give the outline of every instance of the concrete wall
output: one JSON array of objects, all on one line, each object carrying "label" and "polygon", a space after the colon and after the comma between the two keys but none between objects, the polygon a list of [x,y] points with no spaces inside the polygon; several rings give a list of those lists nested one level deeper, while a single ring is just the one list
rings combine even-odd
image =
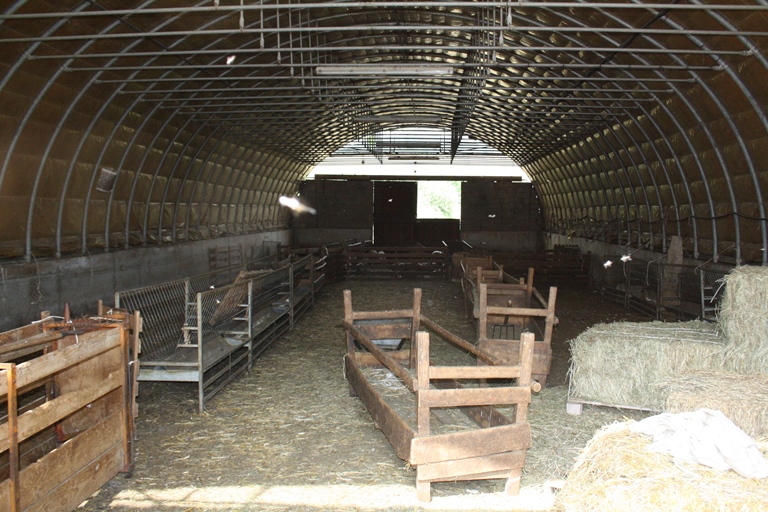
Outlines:
[{"label": "concrete wall", "polygon": [[48,259],[29,262],[8,262],[0,265],[0,332],[18,327],[38,319],[42,310],[48,310],[54,315],[62,315],[65,302],[70,304],[73,316],[95,314],[98,300],[104,300],[105,304],[113,305],[115,292],[155,284],[209,271],[209,250],[213,248],[241,245],[245,261],[274,252],[277,244],[289,244],[291,239],[290,231],[278,231],[147,248],[142,248],[61,259]]},{"label": "concrete wall", "polygon": [[490,251],[505,252],[534,252],[541,249],[541,232],[537,231],[475,231],[462,230],[461,239],[467,242],[473,247]]},{"label": "concrete wall", "polygon": [[291,224],[293,231],[293,245],[318,246],[346,241],[364,241],[372,239],[373,213],[373,183],[366,180],[343,181],[339,180],[310,180],[302,183],[300,187],[300,199],[316,210],[315,214],[304,214],[293,216]]},{"label": "concrete wall", "polygon": [[461,238],[474,247],[495,251],[512,252],[512,251],[527,252],[541,249],[541,237],[542,225],[541,206],[534,185],[527,183],[521,183],[505,180],[478,180],[464,182],[462,186],[461,225]]},{"label": "concrete wall", "polygon": [[348,241],[352,241],[361,242],[371,240],[373,235],[371,228],[365,229],[337,228],[319,228],[317,229],[295,229],[293,236],[293,244],[297,245],[318,246],[334,243]]}]

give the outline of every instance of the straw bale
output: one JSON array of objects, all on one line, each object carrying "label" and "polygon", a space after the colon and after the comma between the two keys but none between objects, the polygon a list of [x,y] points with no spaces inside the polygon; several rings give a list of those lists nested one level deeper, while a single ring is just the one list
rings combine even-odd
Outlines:
[{"label": "straw bale", "polygon": [[[609,425],[600,430],[587,445],[577,460],[555,502],[556,509],[563,511],[666,511],[699,512],[733,510],[768,510],[768,484],[763,480],[743,478],[733,471],[717,471],[698,464],[675,463],[671,455],[648,451],[652,438],[643,434],[630,432],[629,427],[635,421],[631,421]],[[765,452],[764,443],[760,449]]]},{"label": "straw bale", "polygon": [[699,321],[674,323],[654,322],[641,323],[625,322],[598,325],[589,329],[571,341],[570,400],[644,409],[654,411],[662,411],[666,403],[666,397],[662,384],[683,372],[719,368],[725,341],[712,324]]},{"label": "straw bale", "polygon": [[750,266],[740,266],[724,277],[725,289],[718,318],[718,325],[729,341],[725,356],[726,368],[743,373],[768,373],[768,267]]},{"label": "straw bale", "polygon": [[715,409],[721,412],[749,435],[756,439],[768,438],[768,375],[758,374],[741,374],[722,372],[694,372],[675,377],[667,385],[668,392],[666,411],[674,413],[683,412],[690,412],[703,408]]}]

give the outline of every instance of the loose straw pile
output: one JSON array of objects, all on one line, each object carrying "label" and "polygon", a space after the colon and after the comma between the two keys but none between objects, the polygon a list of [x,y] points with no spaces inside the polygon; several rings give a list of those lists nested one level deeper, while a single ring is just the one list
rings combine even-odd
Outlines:
[{"label": "loose straw pile", "polygon": [[640,511],[644,512],[655,511],[700,512],[734,510],[753,511],[768,510],[768,484],[763,480],[743,478],[733,471],[717,471],[698,464],[675,464],[671,455],[647,451],[652,438],[643,434],[630,432],[629,427],[634,421],[615,423],[602,428],[585,447],[556,499],[556,509],[569,512],[586,511]]}]

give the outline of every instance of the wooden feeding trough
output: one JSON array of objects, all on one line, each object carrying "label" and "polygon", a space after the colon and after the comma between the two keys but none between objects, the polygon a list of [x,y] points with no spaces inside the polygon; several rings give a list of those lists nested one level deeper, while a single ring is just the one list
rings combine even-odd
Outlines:
[{"label": "wooden feeding trough", "polygon": [[467,314],[476,322],[478,346],[508,364],[517,364],[521,338],[524,332],[533,332],[536,338],[534,348],[533,379],[545,387],[551,364],[551,339],[554,326],[558,320],[555,314],[557,287],[550,287],[549,296],[545,299],[533,285],[534,269],[529,267],[527,278],[514,278],[507,273],[488,256],[480,262],[475,260],[468,260],[467,264],[477,264],[474,268],[467,266],[463,278],[463,284]]},{"label": "wooden feeding trough", "polygon": [[[558,320],[555,314],[557,287],[550,287],[549,296],[546,300],[537,290],[533,289],[532,298],[536,301],[536,305],[515,305],[510,298],[517,296],[504,289],[509,285],[487,284],[482,282],[479,286],[479,315],[477,320],[478,346],[482,349],[498,358],[506,364],[518,364],[523,335],[530,334],[535,337],[532,377],[544,387],[550,371],[552,355],[551,345],[552,331]],[[492,305],[499,302],[503,305]]]},{"label": "wooden feeding trough", "polygon": [[[348,353],[345,357],[345,373],[353,396],[359,397],[400,458],[416,468],[416,485],[418,498],[422,501],[431,500],[431,482],[490,479],[506,479],[506,491],[511,494],[519,493],[521,474],[527,450],[532,442],[530,427],[527,421],[527,411],[532,389],[537,392],[541,387],[531,379],[534,345],[533,335],[529,332],[522,337],[516,365],[505,365],[496,358],[446,330],[420,314],[421,290],[415,289],[412,309],[388,311],[353,312],[350,290],[344,292],[345,317],[342,323],[345,329]],[[405,419],[408,415],[389,404],[366,376],[363,368],[371,366],[386,367],[414,395],[416,412],[415,424]],[[477,366],[438,366],[430,362],[430,340],[441,339],[475,356],[478,362]],[[472,426],[448,433],[434,432],[431,427],[432,419],[448,409],[458,411],[471,421]],[[409,339],[408,348],[387,352],[374,343],[373,339],[400,339]],[[511,419],[498,411],[497,406],[511,406]],[[423,326],[430,330],[432,334],[418,330]],[[492,380],[493,387],[485,385]]]},{"label": "wooden feeding trough", "polygon": [[0,509],[14,512],[31,510],[58,511],[72,510],[119,472],[131,471],[133,462],[135,399],[135,367],[141,321],[139,316],[100,311],[99,317],[60,322],[46,320],[0,334],[0,401],[4,410],[0,423]]}]

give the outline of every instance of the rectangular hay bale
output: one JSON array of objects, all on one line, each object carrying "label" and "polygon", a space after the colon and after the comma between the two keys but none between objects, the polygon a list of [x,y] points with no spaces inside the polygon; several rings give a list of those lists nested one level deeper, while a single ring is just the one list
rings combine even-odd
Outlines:
[{"label": "rectangular hay bale", "polygon": [[667,394],[666,411],[671,413],[692,412],[702,408],[719,410],[735,424],[755,439],[768,439],[768,375],[758,374],[741,374],[726,372],[693,372],[673,377],[666,387]]},{"label": "rectangular hay bale", "polygon": [[720,368],[725,339],[719,334],[716,326],[700,321],[674,323],[654,322],[620,322],[594,326],[570,341],[572,359],[571,364],[569,401],[631,407],[657,411],[663,410],[666,404],[666,392],[663,385],[675,376],[687,371],[711,370]]}]

